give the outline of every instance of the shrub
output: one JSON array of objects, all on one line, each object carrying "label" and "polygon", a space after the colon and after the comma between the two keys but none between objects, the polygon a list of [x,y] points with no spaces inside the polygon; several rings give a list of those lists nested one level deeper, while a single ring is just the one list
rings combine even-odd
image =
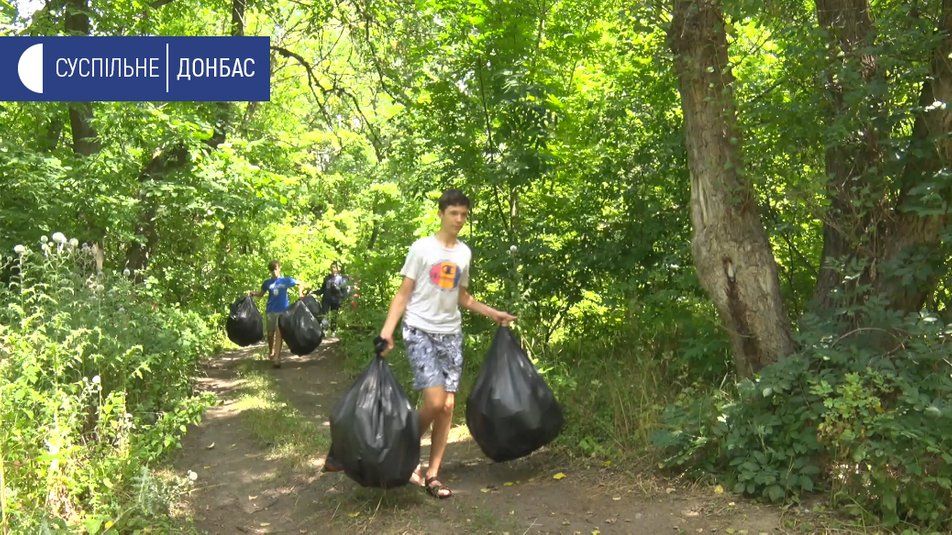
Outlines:
[{"label": "shrub", "polygon": [[799,353],[768,367],[753,381],[742,381],[733,392],[687,392],[664,412],[664,424],[653,440],[664,454],[664,465],[715,474],[730,483],[735,491],[773,501],[795,500],[804,493],[827,487],[833,502],[859,514],[872,514],[891,526],[904,521],[935,529],[952,527],[952,408],[949,401],[952,397],[952,327],[945,326],[936,316],[926,314],[897,317],[883,315],[863,328],[835,335],[831,323],[805,321]]},{"label": "shrub", "polygon": [[90,253],[56,234],[53,241],[42,239],[37,250],[20,246],[12,263],[12,281],[0,290],[0,416],[4,430],[0,440],[4,524],[28,532],[44,527],[82,527],[91,533],[112,526],[119,528],[140,525],[157,507],[140,507],[146,487],[153,488],[147,467],[177,445],[188,423],[197,421],[209,400],[193,393],[191,378],[201,357],[213,349],[218,339],[210,325],[197,314],[159,303],[148,282],[134,285],[124,273],[97,273]]}]

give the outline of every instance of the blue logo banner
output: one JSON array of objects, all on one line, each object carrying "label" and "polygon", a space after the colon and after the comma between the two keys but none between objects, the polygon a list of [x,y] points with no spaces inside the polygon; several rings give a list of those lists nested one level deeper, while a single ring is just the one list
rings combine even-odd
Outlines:
[{"label": "blue logo banner", "polygon": [[0,37],[0,78],[6,81],[0,85],[0,101],[268,101],[270,96],[270,41],[268,37],[149,37]]}]

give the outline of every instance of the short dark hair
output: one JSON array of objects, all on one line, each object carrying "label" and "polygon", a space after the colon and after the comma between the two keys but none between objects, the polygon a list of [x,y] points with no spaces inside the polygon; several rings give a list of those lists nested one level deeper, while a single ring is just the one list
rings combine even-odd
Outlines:
[{"label": "short dark hair", "polygon": [[471,201],[460,189],[451,188],[444,191],[438,201],[439,210],[443,211],[450,206],[464,206],[467,208],[471,208]]},{"label": "short dark hair", "polygon": [[268,268],[269,272],[273,272],[278,268],[280,267],[280,262],[277,260],[271,260],[268,264]]}]

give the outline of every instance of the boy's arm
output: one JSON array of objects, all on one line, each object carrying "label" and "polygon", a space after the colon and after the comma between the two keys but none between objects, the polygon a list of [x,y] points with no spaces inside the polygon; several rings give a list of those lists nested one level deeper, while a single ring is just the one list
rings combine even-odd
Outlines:
[{"label": "boy's arm", "polygon": [[247,293],[248,296],[259,298],[267,294],[266,283],[269,281],[265,280],[261,285],[259,291],[250,290]]},{"label": "boy's arm", "polygon": [[483,315],[504,326],[508,326],[508,324],[517,318],[507,312],[498,310],[478,301],[469,293],[467,288],[460,286],[459,302],[461,306],[469,310]]},{"label": "boy's arm", "polygon": [[394,346],[393,333],[400,319],[405,311],[411,295],[415,286],[415,281],[407,277],[404,277],[400,287],[396,293],[391,303],[384,325],[381,330],[380,337],[386,341],[387,347],[380,353],[385,356]]},{"label": "boy's arm", "polygon": [[249,296],[253,297],[258,298],[262,297],[265,293],[266,292],[262,289],[258,291],[250,290],[246,292],[246,295]]}]

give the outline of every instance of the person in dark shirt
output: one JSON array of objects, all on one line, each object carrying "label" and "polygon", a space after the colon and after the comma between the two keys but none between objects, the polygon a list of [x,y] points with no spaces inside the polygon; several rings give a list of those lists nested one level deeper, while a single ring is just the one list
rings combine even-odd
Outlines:
[{"label": "person in dark shirt", "polygon": [[336,261],[331,264],[331,273],[325,277],[320,291],[322,298],[322,309],[325,314],[331,336],[335,336],[337,329],[337,322],[341,305],[349,294],[349,282],[347,278],[341,274],[340,264]]}]

